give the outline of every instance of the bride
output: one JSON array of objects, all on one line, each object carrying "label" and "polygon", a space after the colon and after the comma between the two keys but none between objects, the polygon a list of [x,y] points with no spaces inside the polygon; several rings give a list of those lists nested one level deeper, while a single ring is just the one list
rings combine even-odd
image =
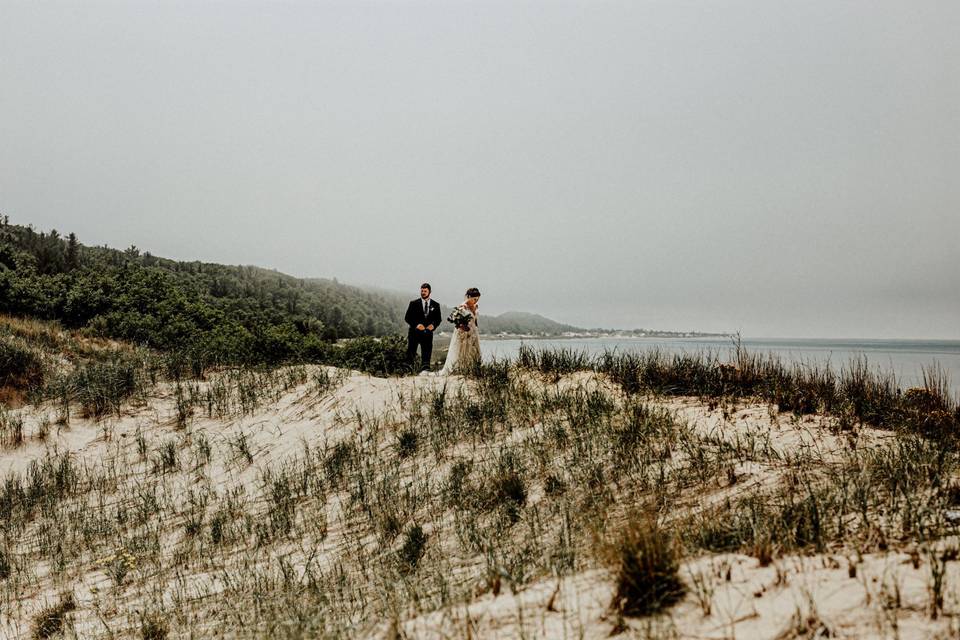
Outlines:
[{"label": "bride", "polygon": [[444,366],[436,375],[442,376],[469,371],[480,362],[480,344],[477,320],[478,316],[478,302],[480,298],[480,292],[477,288],[473,287],[466,291],[464,303],[455,308],[452,315],[457,313],[458,308],[461,312],[468,312],[470,317],[466,324],[456,326],[452,338]]}]

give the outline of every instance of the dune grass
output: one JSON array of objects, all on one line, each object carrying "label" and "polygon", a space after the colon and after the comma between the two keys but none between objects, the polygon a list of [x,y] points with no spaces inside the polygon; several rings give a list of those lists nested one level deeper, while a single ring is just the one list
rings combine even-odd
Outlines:
[{"label": "dune grass", "polygon": [[670,353],[657,349],[634,352],[607,352],[592,359],[585,353],[566,349],[538,350],[522,345],[517,361],[517,366],[552,377],[576,371],[592,370],[606,375],[628,393],[650,393],[667,396],[691,396],[712,400],[753,398],[773,405],[777,410],[802,415],[825,413],[839,417],[845,425],[856,423],[891,429],[902,428],[946,439],[956,439],[960,434],[960,402],[952,396],[945,371],[935,366],[924,370],[924,384],[920,387],[903,390],[893,375],[871,367],[866,357],[855,358],[837,372],[827,364],[787,364],[775,356],[750,352],[737,345],[725,359],[720,352]]},{"label": "dune grass", "polygon": [[[466,378],[412,386],[396,379],[396,401],[381,413],[316,409],[327,424],[284,456],[265,458],[256,430],[284,402],[304,413],[327,404],[351,375],[324,367],[230,368],[204,372],[203,378],[168,377],[164,363],[135,349],[61,372],[62,385],[40,405],[105,423],[130,413],[145,426],[125,442],[108,440],[105,455],[92,464],[50,445],[21,471],[0,477],[0,609],[14,612],[40,585],[64,596],[23,609],[24,628],[54,634],[67,627],[145,637],[355,637],[490,594],[521,593],[537,582],[606,568],[611,611],[624,619],[656,617],[687,597],[710,611],[710,582],[682,570],[688,559],[734,551],[751,555],[764,567],[787,555],[851,549],[851,556],[906,544],[928,544],[958,532],[946,513],[958,506],[960,459],[954,436],[956,405],[936,371],[924,387],[905,391],[861,365],[838,373],[785,366],[769,358],[741,354],[735,362],[662,354],[608,354],[592,361],[581,354],[523,352],[518,363],[482,363]],[[675,395],[702,397],[722,421],[746,401],[769,403],[771,425],[792,424],[812,412],[828,414],[821,436],[850,444],[833,450],[783,447],[770,440],[773,428],[705,430],[679,417],[663,400]],[[930,569],[931,610],[941,617],[960,613],[943,581],[942,559],[921,556]],[[856,437],[869,422],[892,431],[892,437],[866,446]],[[104,576],[96,597],[84,591],[95,576]],[[739,486],[748,471],[769,481]]]}]

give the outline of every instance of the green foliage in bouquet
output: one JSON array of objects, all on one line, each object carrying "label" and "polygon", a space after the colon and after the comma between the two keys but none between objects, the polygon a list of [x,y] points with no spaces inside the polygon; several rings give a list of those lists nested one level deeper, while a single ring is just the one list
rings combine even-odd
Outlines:
[{"label": "green foliage in bouquet", "polygon": [[469,330],[469,324],[474,316],[468,309],[460,306],[456,306],[452,310],[448,318],[448,322],[450,322],[458,328],[462,328],[465,330]]}]

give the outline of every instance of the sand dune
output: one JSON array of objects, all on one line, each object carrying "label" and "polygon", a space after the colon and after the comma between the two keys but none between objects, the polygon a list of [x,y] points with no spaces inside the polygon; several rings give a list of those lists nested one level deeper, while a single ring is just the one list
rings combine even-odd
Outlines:
[{"label": "sand dune", "polygon": [[[606,401],[606,417],[638,405],[598,374],[582,373],[551,380],[515,370],[498,397],[521,406],[493,407],[483,381],[418,377],[383,379],[330,368],[304,367],[248,379],[223,373],[201,382],[159,384],[147,399],[102,420],[73,417],[68,425],[53,425],[54,407],[27,407],[9,413],[23,418],[24,445],[0,453],[0,472],[50,495],[12,509],[3,549],[9,569],[3,588],[0,629],[7,638],[36,636],[43,614],[72,597],[64,617],[64,633],[81,637],[149,637],[152,629],[172,637],[582,637],[783,638],[806,637],[956,637],[960,600],[955,536],[892,535],[894,514],[875,513],[879,538],[846,513],[848,536],[834,535],[801,548],[786,545],[763,562],[755,552],[707,550],[685,542],[678,572],[687,589],[679,603],[652,617],[620,619],[613,609],[614,571],[596,550],[615,536],[627,513],[661,490],[659,521],[682,537],[694,531],[698,514],[707,519],[745,495],[765,495],[791,485],[802,466],[827,474],[850,466],[850,452],[884,451],[901,437],[864,426],[852,432],[836,430],[832,417],[788,417],[760,404],[710,406],[694,398],[642,398],[644,411],[662,411],[677,434],[652,437],[670,445],[661,465],[615,472],[615,450],[599,451],[570,412]],[[489,505],[489,489],[516,462],[524,495]],[[592,455],[606,486],[592,486],[576,465]],[[53,470],[66,456],[72,469],[64,478]],[[591,494],[605,494],[600,508],[592,513]],[[694,445],[709,453],[695,464]]]}]

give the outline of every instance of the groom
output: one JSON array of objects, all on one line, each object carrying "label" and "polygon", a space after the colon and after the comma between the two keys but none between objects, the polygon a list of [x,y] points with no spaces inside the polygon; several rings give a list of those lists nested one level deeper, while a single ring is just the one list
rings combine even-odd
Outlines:
[{"label": "groom", "polygon": [[413,367],[418,344],[421,350],[421,370],[429,370],[433,343],[433,333],[439,326],[441,322],[441,312],[440,305],[431,299],[431,284],[423,283],[420,290],[420,299],[412,300],[409,305],[405,315],[405,322],[409,325],[407,359],[408,363]]}]

